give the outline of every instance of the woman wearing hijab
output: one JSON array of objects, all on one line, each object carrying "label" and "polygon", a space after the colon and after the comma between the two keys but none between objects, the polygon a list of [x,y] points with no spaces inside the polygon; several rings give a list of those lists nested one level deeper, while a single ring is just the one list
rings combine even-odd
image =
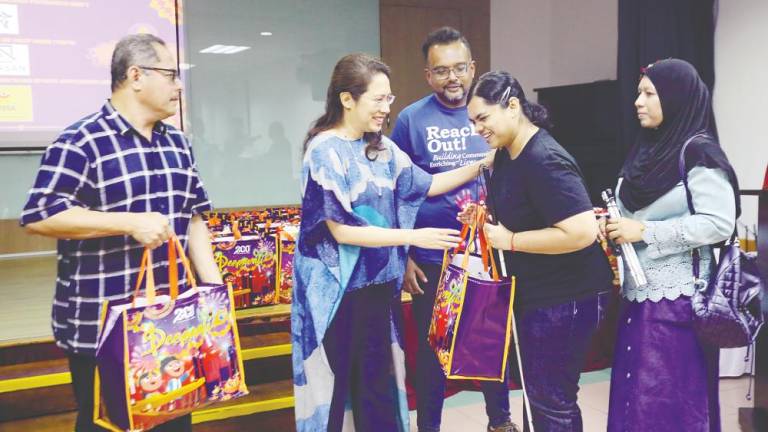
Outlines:
[{"label": "woman wearing hijab", "polygon": [[[618,202],[624,218],[609,221],[604,232],[617,243],[633,242],[648,281],[643,287],[634,286],[632,278],[625,278],[622,289],[622,306],[612,371],[608,431],[720,431],[718,393],[718,349],[700,344],[693,327],[691,297],[695,290],[692,274],[692,250],[700,251],[701,278],[706,281],[715,264],[711,245],[725,241],[733,232],[739,211],[738,186],[734,171],[718,143],[709,91],[693,67],[685,61],[668,58],[645,68],[638,86],[639,95],[635,103],[642,131],[623,166],[617,188]],[[695,214],[690,213],[678,165],[680,153],[685,142],[695,135],[685,152],[685,166]]]}]

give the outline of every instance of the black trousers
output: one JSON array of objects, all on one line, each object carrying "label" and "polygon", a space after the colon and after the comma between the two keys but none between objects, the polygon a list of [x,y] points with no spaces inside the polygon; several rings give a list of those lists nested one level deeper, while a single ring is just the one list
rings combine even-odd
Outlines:
[{"label": "black trousers", "polygon": [[[75,432],[94,432],[107,431],[93,423],[94,393],[94,379],[96,363],[95,357],[91,356],[72,353],[68,353],[69,366],[72,378],[72,384],[78,410],[77,418],[75,426]],[[152,429],[152,431],[159,432],[192,432],[191,415],[186,415]]]},{"label": "black trousers", "polygon": [[335,376],[333,395],[330,407],[328,432],[339,432],[343,430],[344,416],[347,401],[351,402],[354,424],[358,432],[386,432],[398,430],[398,407],[393,374],[391,339],[393,304],[399,305],[399,297],[395,298],[396,291],[393,282],[361,288],[344,294],[339,307],[324,337],[324,342],[329,364]]}]

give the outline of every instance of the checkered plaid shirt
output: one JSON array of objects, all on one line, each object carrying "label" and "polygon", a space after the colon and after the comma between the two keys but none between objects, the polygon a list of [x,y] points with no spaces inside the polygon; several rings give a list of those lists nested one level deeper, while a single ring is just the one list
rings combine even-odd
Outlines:
[{"label": "checkered plaid shirt", "polygon": [[[33,187],[30,191],[20,222],[24,225],[42,220],[73,207],[80,207],[101,212],[160,212],[168,217],[174,230],[186,248],[190,219],[196,214],[211,210],[211,205],[199,176],[190,146],[181,132],[159,121],[153,130],[151,142],[134,130],[108,101],[100,111],[79,121],[65,130],[46,150]],[[67,350],[84,354],[95,354],[101,310],[108,301],[129,297],[135,285],[143,251],[142,246],[130,236],[113,236],[84,240],[58,240],[58,270],[52,314],[52,327],[57,344]],[[168,260],[165,246],[153,251],[157,288],[167,287]],[[180,266],[179,276],[184,274]]]}]

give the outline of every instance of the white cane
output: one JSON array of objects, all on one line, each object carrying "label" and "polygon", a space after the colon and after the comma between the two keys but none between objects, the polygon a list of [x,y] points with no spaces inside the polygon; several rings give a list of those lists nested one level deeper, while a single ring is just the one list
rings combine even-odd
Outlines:
[{"label": "white cane", "polygon": [[[512,313],[512,329],[519,374],[520,378],[523,395],[524,405],[527,416],[528,425],[530,432],[534,432],[533,420],[530,403],[527,395],[523,371],[522,360],[520,352],[515,314],[513,308]],[[503,277],[507,277],[504,256],[502,250],[497,250],[502,274]]]},{"label": "white cane", "polygon": [[[519,374],[522,388],[525,411],[527,416],[529,431],[534,432],[533,419],[531,408],[527,394],[523,370],[521,353],[520,352],[515,314],[513,309],[511,314],[512,320],[512,329]],[[493,218],[493,222],[497,223],[498,219],[496,218],[495,209],[492,200],[492,195],[486,192],[487,200],[487,206]],[[499,249],[497,249],[502,276],[506,278],[507,276],[505,261],[503,251]],[[490,185],[491,181],[490,173],[487,167],[483,166],[481,170],[486,186]]]}]

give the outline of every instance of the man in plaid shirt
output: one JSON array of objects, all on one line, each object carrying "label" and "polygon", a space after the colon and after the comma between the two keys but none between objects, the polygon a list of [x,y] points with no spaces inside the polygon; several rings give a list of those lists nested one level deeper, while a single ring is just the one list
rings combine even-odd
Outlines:
[{"label": "man in plaid shirt", "polygon": [[[54,336],[57,344],[67,351],[78,410],[76,431],[103,430],[92,423],[95,353],[101,311],[108,301],[130,297],[135,284],[144,247],[152,248],[158,288],[167,287],[168,260],[166,247],[161,247],[174,232],[185,247],[200,280],[210,283],[221,283],[221,276],[214,262],[206,225],[200,214],[212,209],[188,143],[181,132],[161,121],[176,114],[181,87],[175,60],[163,41],[155,36],[143,34],[124,37],[115,48],[111,62],[112,95],[99,112],[89,115],[66,129],[47,149],[21,217],[21,224],[31,233],[58,238],[58,271],[52,315]],[[154,429],[170,431],[191,431],[191,416],[187,416]]]}]

